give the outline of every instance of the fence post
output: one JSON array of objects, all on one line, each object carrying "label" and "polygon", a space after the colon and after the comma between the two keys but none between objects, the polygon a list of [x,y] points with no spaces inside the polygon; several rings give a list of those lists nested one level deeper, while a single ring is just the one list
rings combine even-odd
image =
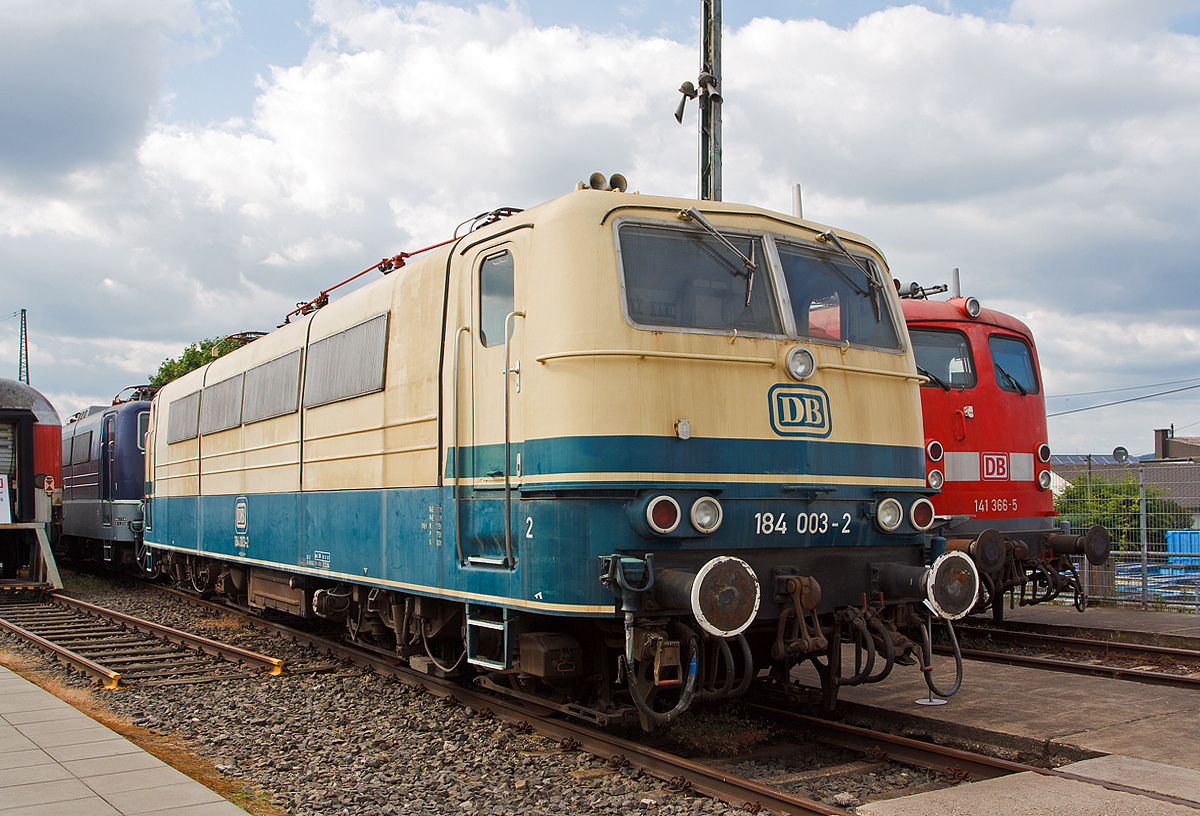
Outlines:
[{"label": "fence post", "polygon": [[[1082,520],[1081,529],[1086,530],[1089,526],[1090,516],[1097,515],[1093,504],[1092,487],[1092,455],[1087,453],[1087,490],[1086,515],[1081,515]],[[1090,575],[1090,562],[1086,556],[1081,559],[1083,570],[1083,591],[1085,598],[1085,607],[1092,587]]]},{"label": "fence post", "polygon": [[1143,610],[1148,609],[1148,557],[1147,514],[1144,464],[1139,461],[1139,493],[1140,515],[1141,551],[1142,597]]}]

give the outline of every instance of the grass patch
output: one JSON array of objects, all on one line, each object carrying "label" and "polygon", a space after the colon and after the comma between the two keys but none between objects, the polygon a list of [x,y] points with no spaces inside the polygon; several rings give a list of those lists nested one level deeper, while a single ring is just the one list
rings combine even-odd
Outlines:
[{"label": "grass patch", "polygon": [[681,753],[688,756],[719,757],[734,756],[750,751],[775,737],[775,731],[767,724],[725,711],[708,712],[694,709],[684,713],[666,729],[664,736],[678,747]]},{"label": "grass patch", "polygon": [[109,590],[115,587],[127,588],[139,585],[137,579],[128,575],[117,573],[97,575],[60,568],[60,572],[64,585],[64,591],[68,594],[84,594]]}]

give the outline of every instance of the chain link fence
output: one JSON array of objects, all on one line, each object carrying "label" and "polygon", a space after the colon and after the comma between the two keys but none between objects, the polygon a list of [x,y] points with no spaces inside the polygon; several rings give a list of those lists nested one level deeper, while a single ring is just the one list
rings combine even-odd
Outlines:
[{"label": "chain link fence", "polygon": [[1065,484],[1056,490],[1055,505],[1060,521],[1069,521],[1074,532],[1081,532],[1098,523],[1109,529],[1113,546],[1107,563],[1098,567],[1083,560],[1076,565],[1087,589],[1088,602],[1130,604],[1152,609],[1200,611],[1200,515],[1200,466],[1192,461],[1134,460],[1119,463],[1110,457],[1072,457],[1054,468]]}]

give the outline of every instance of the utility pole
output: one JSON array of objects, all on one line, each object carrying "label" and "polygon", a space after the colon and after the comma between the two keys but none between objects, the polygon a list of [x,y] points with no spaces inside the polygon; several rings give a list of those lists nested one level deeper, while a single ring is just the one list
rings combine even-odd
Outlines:
[{"label": "utility pole", "polygon": [[18,380],[28,385],[30,381],[29,379],[28,358],[28,349],[26,315],[26,309],[20,309],[20,340]]},{"label": "utility pole", "polygon": [[695,85],[689,81],[683,83],[679,90],[683,96],[675,112],[675,119],[682,124],[683,111],[688,100],[699,97],[698,137],[699,145],[699,199],[704,200],[722,201],[722,187],[721,106],[723,101],[720,91],[721,63],[721,0],[702,0],[703,27],[700,75]]}]

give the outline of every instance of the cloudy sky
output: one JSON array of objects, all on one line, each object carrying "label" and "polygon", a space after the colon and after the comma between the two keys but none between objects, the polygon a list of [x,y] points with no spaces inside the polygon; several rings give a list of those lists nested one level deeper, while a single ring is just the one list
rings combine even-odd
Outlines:
[{"label": "cloudy sky", "polygon": [[[273,328],[294,304],[386,256],[443,240],[466,217],[504,205],[528,207],[561,194],[594,171],[623,173],[644,194],[695,195],[695,107],[682,127],[673,120],[679,83],[697,74],[700,0],[421,2],[350,0],[3,0],[0,11],[0,317],[28,309],[31,378],[65,416],[147,378],[163,360],[199,338]],[[724,0],[724,198],[790,212],[792,183],[804,184],[805,216],[864,234],[880,245],[899,279],[942,284],[958,266],[966,292],[1027,321],[1038,339],[1052,414],[1194,386],[1192,390],[1051,418],[1051,445],[1057,453],[1152,450],[1152,429],[1174,425],[1182,436],[1200,431],[1200,0],[980,0],[892,6],[871,0]],[[18,368],[18,319],[0,319],[0,375],[14,377]]]}]

